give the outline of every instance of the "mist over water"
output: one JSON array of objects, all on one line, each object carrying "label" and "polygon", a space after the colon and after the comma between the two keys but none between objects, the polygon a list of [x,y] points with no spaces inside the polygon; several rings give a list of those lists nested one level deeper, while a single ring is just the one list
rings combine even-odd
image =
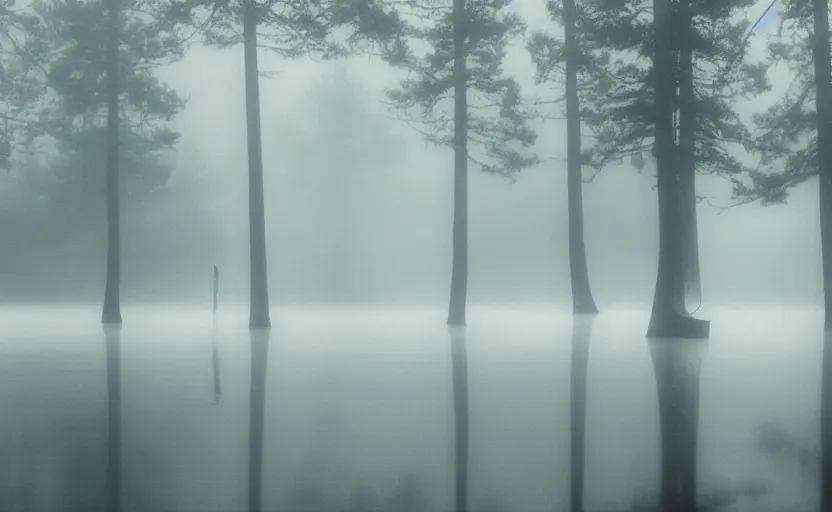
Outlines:
[{"label": "mist over water", "polygon": [[[265,409],[263,510],[298,511],[341,511],[362,502],[365,510],[389,510],[409,487],[430,511],[452,510],[453,436],[451,352],[442,309],[348,307],[274,308],[268,359]],[[211,309],[127,308],[121,334],[121,407],[122,499],[125,511],[224,511],[245,509],[250,362],[246,307],[222,307],[215,324],[223,395],[215,405]],[[759,429],[773,425],[798,441],[808,453],[817,453],[822,340],[820,311],[785,307],[764,309],[721,307],[707,312],[714,325],[710,341],[684,345],[661,339],[664,360],[680,368],[700,366],[698,488],[703,497],[729,489],[751,489],[731,510],[811,510],[817,506],[816,468],[785,457],[774,457],[759,447]],[[0,506],[8,510],[61,511],[84,502],[89,511],[101,509],[106,466],[107,398],[104,331],[97,322],[98,307],[32,307],[20,305],[0,311],[6,335],[0,353]],[[470,501],[473,511],[568,511],[570,367],[573,323],[570,312],[541,305],[533,308],[471,307],[466,332],[470,420]],[[660,431],[654,356],[643,334],[647,308],[611,310],[593,320],[588,345],[586,404],[586,510],[626,510],[636,501],[655,501],[659,486]]]}]

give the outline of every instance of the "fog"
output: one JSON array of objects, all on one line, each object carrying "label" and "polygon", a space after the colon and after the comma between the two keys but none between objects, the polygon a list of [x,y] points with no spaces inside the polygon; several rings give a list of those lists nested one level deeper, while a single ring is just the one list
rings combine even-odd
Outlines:
[{"label": "fog", "polygon": [[[433,144],[391,109],[385,92],[407,76],[370,54],[335,60],[283,59],[261,47],[259,57],[269,328],[253,321],[249,170],[244,53],[241,44],[222,50],[194,44],[178,62],[156,68],[153,76],[188,99],[184,109],[165,123],[182,135],[172,148],[121,163],[120,320],[100,314],[107,276],[108,224],[105,140],[72,154],[44,146],[25,153],[0,178],[0,512],[655,512],[808,512],[823,509],[822,454],[832,443],[820,433],[832,386],[832,337],[824,322],[819,186],[815,179],[794,188],[784,205],[734,204],[731,181],[715,175],[696,175],[700,296],[681,307],[711,322],[708,340],[645,336],[659,268],[659,214],[655,161],[638,170],[630,161],[616,162],[595,174],[584,168],[583,211],[587,264],[599,315],[572,314],[565,120],[534,120],[541,162],[510,178],[481,172],[473,163],[468,173],[467,320],[455,326],[447,310],[452,268],[454,208],[454,150]],[[515,43],[504,66],[535,101],[556,93],[534,82],[535,70],[525,46]],[[772,91],[735,103],[744,121],[777,102],[795,77],[787,68],[769,69]],[[511,5],[533,29],[551,25],[544,0],[516,0]],[[767,21],[752,36],[749,54],[762,60],[774,23]],[[745,13],[754,21],[770,2],[765,0]],[[752,166],[758,157],[734,148],[740,160]],[[593,140],[584,126],[584,148]]]},{"label": "fog", "polygon": [[[421,135],[396,118],[386,106],[384,92],[403,76],[370,56],[331,62],[289,61],[261,51],[261,89],[267,245],[271,299],[277,303],[342,302],[444,304],[450,277],[453,163],[452,150],[425,144]],[[220,50],[195,47],[179,62],[158,70],[159,76],[188,99],[185,109],[172,123],[183,135],[177,151],[166,157],[174,167],[168,183],[144,196],[140,205],[125,204],[122,267],[125,303],[210,301],[212,265],[221,269],[223,300],[248,300],[248,193],[242,47]],[[515,182],[471,170],[469,177],[470,300],[474,303],[569,303],[564,126],[562,121],[542,124],[538,148],[545,162],[522,173]],[[703,295],[712,303],[754,301],[812,303],[821,298],[818,211],[815,181],[797,187],[787,205],[764,208],[754,204],[720,210],[731,203],[729,183],[717,177],[699,176],[697,193],[705,198],[698,207]],[[32,173],[15,169],[0,180],[0,205],[26,200],[30,218],[42,210],[46,216],[35,227],[20,221],[19,214],[8,219],[9,243],[0,272],[0,297],[6,301],[98,301],[104,287],[105,227],[103,181],[88,184],[82,200],[52,214],[17,188],[31,187]],[[657,260],[657,207],[652,166],[639,173],[626,162],[606,168],[583,190],[588,263],[598,301],[608,304],[645,304],[652,298]],[[739,105],[749,115],[775,100],[791,78],[785,69],[771,70],[774,91]],[[506,65],[533,92],[532,66],[523,48],[515,46]],[[515,5],[533,28],[545,19],[544,2],[525,1]],[[68,210],[94,204],[93,212],[72,224]],[[758,56],[764,53],[762,35],[753,45]]]}]

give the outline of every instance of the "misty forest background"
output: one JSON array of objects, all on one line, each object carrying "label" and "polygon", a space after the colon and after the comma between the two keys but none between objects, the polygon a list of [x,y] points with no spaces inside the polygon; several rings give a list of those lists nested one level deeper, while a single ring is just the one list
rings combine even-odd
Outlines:
[{"label": "misty forest background", "polygon": [[[332,301],[431,303],[446,302],[450,275],[453,162],[449,149],[426,142],[388,106],[384,89],[395,88],[407,73],[369,55],[326,61],[284,58],[262,48],[260,84],[269,280],[273,303]],[[125,33],[122,44],[122,112],[132,125],[121,133],[123,298],[126,302],[191,301],[210,303],[212,264],[222,269],[222,300],[248,299],[247,167],[244,68],[241,46],[219,49],[203,45],[195,30],[157,26],[151,17],[140,17],[144,2],[128,2],[121,6],[135,33]],[[2,32],[4,136],[11,145],[8,169],[0,178],[0,218],[4,242],[0,257],[0,297],[6,301],[101,301],[106,248],[106,10],[103,2],[49,2],[6,6]],[[570,301],[565,167],[566,137],[564,120],[534,120],[539,163],[508,179],[472,170],[469,174],[470,300],[508,303]],[[822,296],[816,185],[797,187],[787,205],[764,209],[755,203],[720,213],[719,207],[732,204],[731,181],[700,173],[697,181],[701,269],[703,295],[709,302],[774,301],[815,302]],[[641,173],[629,159],[611,162],[583,189],[588,266],[594,294],[599,304],[648,301],[654,290],[658,242],[655,176],[649,156]],[[732,98],[732,106],[753,132],[752,115],[778,103],[794,77],[804,72],[768,59],[767,44],[777,37],[777,16],[755,28],[745,60],[766,63],[772,90]],[[504,66],[519,82],[528,102],[550,100],[563,89],[557,82],[535,85],[536,70],[520,34],[507,44]],[[544,2],[518,1],[509,9],[493,9],[494,16],[516,12],[533,30],[547,30],[557,38],[560,26],[549,19]],[[742,6],[731,17],[745,32],[767,6],[759,2],[732,2]],[[743,164],[754,167],[760,155],[733,143],[727,150]],[[590,130],[584,125],[585,146],[590,147]],[[560,114],[560,107],[548,105],[546,113]]]}]

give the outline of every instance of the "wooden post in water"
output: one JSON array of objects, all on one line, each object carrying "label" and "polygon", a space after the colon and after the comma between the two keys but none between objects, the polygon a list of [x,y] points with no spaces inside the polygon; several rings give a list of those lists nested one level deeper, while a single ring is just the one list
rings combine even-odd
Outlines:
[{"label": "wooden post in water", "polygon": [[214,264],[213,279],[213,318],[212,333],[213,337],[212,350],[213,378],[214,384],[214,403],[218,404],[221,396],[221,387],[219,361],[216,318],[218,301],[218,284],[219,274],[218,267]]}]

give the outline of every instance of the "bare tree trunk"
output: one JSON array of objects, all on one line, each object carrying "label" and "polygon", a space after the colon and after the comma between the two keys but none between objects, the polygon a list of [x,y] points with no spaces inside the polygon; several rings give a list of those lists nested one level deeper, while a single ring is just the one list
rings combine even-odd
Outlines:
[{"label": "bare tree trunk", "polygon": [[583,512],[584,507],[585,438],[586,430],[586,405],[588,365],[592,326],[595,317],[586,315],[574,315],[573,320],[571,364],[570,369],[570,504],[570,512]]},{"label": "bare tree trunk", "polygon": [[464,327],[450,326],[449,331],[451,342],[452,366],[453,398],[455,434],[455,512],[468,512],[468,470],[469,448],[469,421],[466,335]]},{"label": "bare tree trunk", "polygon": [[119,26],[120,6],[118,0],[108,0],[108,14],[109,34],[107,64],[108,118],[107,127],[108,131],[107,144],[107,220],[108,233],[107,246],[105,294],[102,315],[102,324],[122,323],[120,309],[120,259],[119,150],[119,86],[118,82],[119,62],[119,47],[120,31]]},{"label": "bare tree trunk", "polygon": [[250,329],[251,343],[251,367],[250,400],[249,466],[248,473],[249,495],[249,512],[260,512],[262,508],[262,473],[265,401],[267,378],[267,368],[269,337],[269,329]]},{"label": "bare tree trunk", "polygon": [[270,328],[267,268],[265,232],[265,222],[260,110],[256,31],[258,22],[258,14],[252,0],[243,0],[243,25],[245,68],[246,108],[249,175],[250,269],[250,328]]},{"label": "bare tree trunk", "polygon": [[578,314],[598,313],[598,310],[592,295],[589,281],[584,236],[582,192],[581,127],[577,79],[577,69],[579,65],[579,50],[575,36],[575,26],[577,15],[575,0],[564,0],[564,33],[566,49],[565,53],[567,137],[567,165],[570,273],[573,305],[573,313]]},{"label": "bare tree trunk", "polygon": [[467,90],[465,0],[453,0],[453,27],[454,61],[453,69],[454,87],[454,190],[453,250],[452,271],[449,310],[447,324],[462,327],[466,322],[467,281],[468,267],[467,202],[467,169],[468,165],[467,144],[468,117],[467,106]]},{"label": "bare tree trunk", "polygon": [[675,94],[672,35],[672,16],[670,0],[653,0],[654,12],[654,61],[653,78],[655,86],[655,137],[659,214],[659,260],[657,280],[651,317],[647,333],[647,337],[692,338],[707,338],[709,333],[709,322],[690,318],[684,311],[680,311],[677,302],[682,284],[682,244],[680,228],[678,172],[675,166],[676,149],[673,138],[673,114]]},{"label": "bare tree trunk", "polygon": [[679,9],[681,32],[679,72],[679,140],[680,162],[679,183],[682,248],[682,278],[683,286],[679,289],[682,311],[686,312],[688,299],[697,302],[701,302],[701,286],[699,268],[697,210],[695,179],[695,142],[696,106],[693,77],[694,72],[692,43],[691,39],[692,23],[689,0],[680,0]]},{"label": "bare tree trunk", "polygon": [[106,366],[108,401],[108,430],[106,483],[107,491],[107,512],[121,512],[121,390],[120,367],[120,335],[121,325],[104,325],[105,335]]}]

